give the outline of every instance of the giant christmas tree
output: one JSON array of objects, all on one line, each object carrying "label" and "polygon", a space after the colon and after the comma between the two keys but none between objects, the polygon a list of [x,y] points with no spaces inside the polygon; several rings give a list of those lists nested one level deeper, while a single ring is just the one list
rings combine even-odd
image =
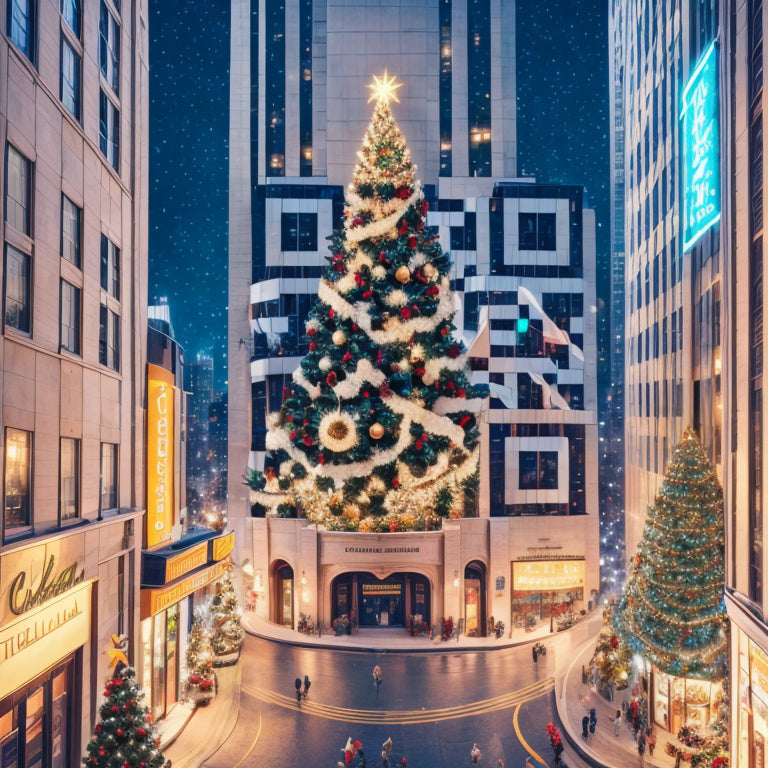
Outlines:
[{"label": "giant christmas tree", "polygon": [[724,544],[723,493],[714,471],[693,429],[688,429],[675,449],[662,486],[649,513],[630,579],[625,587],[618,609],[618,627],[625,641],[644,658],[667,674],[704,679],[720,679],[725,673],[727,642],[727,620],[724,605]]},{"label": "giant christmas tree", "polygon": [[316,302],[305,325],[310,348],[285,390],[282,408],[270,424],[264,473],[249,472],[253,502],[284,516],[302,515],[330,530],[390,531],[435,528],[442,518],[472,514],[478,474],[478,412],[488,389],[469,384],[466,349],[453,335],[454,302],[449,280],[450,263],[433,233],[424,230],[427,205],[408,148],[389,108],[399,86],[386,74],[374,81],[375,108],[346,197],[344,227],[334,232]]}]

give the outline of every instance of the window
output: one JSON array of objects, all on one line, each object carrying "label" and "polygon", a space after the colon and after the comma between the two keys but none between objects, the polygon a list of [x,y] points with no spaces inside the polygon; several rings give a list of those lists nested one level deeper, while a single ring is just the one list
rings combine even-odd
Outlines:
[{"label": "window", "polygon": [[107,84],[115,95],[119,95],[119,56],[120,52],[119,37],[119,25],[115,18],[102,0],[100,10],[100,20],[99,24],[100,42],[99,56],[101,72]]},{"label": "window", "polygon": [[66,520],[79,517],[80,504],[79,499],[80,455],[80,440],[73,438],[66,438],[62,437],[60,441],[60,489],[59,493],[60,503],[60,520]]},{"label": "window", "polygon": [[556,250],[556,213],[532,213],[522,212],[518,214],[519,238],[519,250],[543,250],[552,251]]},{"label": "window", "polygon": [[81,314],[80,289],[66,281],[62,279],[61,283],[60,310],[61,314],[60,321],[60,345],[62,349],[80,355],[80,320]]},{"label": "window", "polygon": [[80,121],[80,85],[81,59],[77,52],[64,36],[62,36],[61,45],[61,68],[60,99],[64,106],[76,120]]},{"label": "window", "polygon": [[34,61],[34,47],[35,37],[34,0],[9,0],[7,26],[10,31],[10,39],[18,49],[22,51],[30,61]]},{"label": "window", "polygon": [[119,157],[119,112],[112,102],[102,89],[100,93],[100,149],[112,167],[118,171]]},{"label": "window", "polygon": [[283,213],[281,217],[281,251],[317,251],[317,213]]},{"label": "window", "polygon": [[6,244],[5,301],[4,313],[6,326],[25,333],[31,333],[30,264],[30,256]]},{"label": "window", "polygon": [[101,443],[101,467],[100,490],[100,510],[117,509],[117,445],[109,443]]},{"label": "window", "polygon": [[31,450],[32,434],[28,432],[12,428],[5,428],[5,464],[4,487],[5,501],[4,524],[6,535],[10,529],[26,527],[31,526]]},{"label": "window", "polygon": [[557,489],[558,485],[558,455],[556,451],[537,452],[533,451],[520,451],[519,456],[519,486],[520,490]]},{"label": "window", "polygon": [[61,239],[61,256],[78,268],[81,268],[82,216],[82,209],[62,194]]},{"label": "window", "polygon": [[99,363],[115,370],[119,370],[119,325],[120,317],[102,304],[100,310]]},{"label": "window", "polygon": [[31,235],[31,218],[30,213],[31,191],[31,162],[9,144],[7,150],[5,217],[8,224],[26,235]]},{"label": "window", "polygon": [[61,13],[64,20],[78,39],[80,39],[81,33],[81,0],[61,0]]},{"label": "window", "polygon": [[101,240],[101,266],[100,270],[101,278],[101,286],[105,291],[118,300],[120,299],[120,250],[102,233]]}]

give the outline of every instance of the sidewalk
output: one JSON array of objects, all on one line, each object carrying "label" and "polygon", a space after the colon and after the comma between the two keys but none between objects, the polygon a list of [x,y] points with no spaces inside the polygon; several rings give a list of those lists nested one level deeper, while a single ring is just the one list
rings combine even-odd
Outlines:
[{"label": "sidewalk", "polygon": [[[566,631],[552,634],[546,622],[531,632],[515,630],[510,639],[508,631],[502,638],[463,637],[446,641],[409,636],[403,628],[381,628],[361,629],[353,635],[305,635],[289,628],[272,624],[246,611],[241,620],[246,633],[272,641],[307,647],[342,648],[347,651],[412,652],[490,650],[543,642],[549,651],[544,660],[549,674],[555,677],[556,706],[571,747],[586,761],[597,768],[639,768],[644,765],[656,768],[672,768],[674,760],[664,753],[664,744],[660,736],[654,757],[642,762],[630,730],[623,720],[619,737],[614,736],[613,720],[616,709],[621,707],[621,698],[610,704],[581,681],[582,664],[589,662],[601,623],[599,612],[594,612]],[[238,720],[242,661],[236,665],[217,669],[218,693],[212,704],[191,711],[179,703],[161,725],[161,749],[175,768],[198,768],[226,742]],[[581,736],[581,720],[592,706],[597,710],[597,730],[585,743]]]}]

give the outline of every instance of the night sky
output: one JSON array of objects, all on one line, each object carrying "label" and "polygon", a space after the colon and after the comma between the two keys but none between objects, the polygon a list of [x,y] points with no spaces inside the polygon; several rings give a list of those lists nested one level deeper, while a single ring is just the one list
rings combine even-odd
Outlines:
[{"label": "night sky", "polygon": [[150,0],[149,23],[150,47],[150,97],[149,304],[164,296],[168,299],[175,338],[184,348],[187,362],[202,354],[213,357],[216,390],[224,389],[226,379],[228,191],[229,0],[185,0],[181,2]]},{"label": "night sky", "polygon": [[[150,0],[150,303],[162,296],[168,297],[176,339],[183,345],[188,362],[201,353],[214,357],[217,389],[223,388],[226,380],[227,289],[228,113],[229,3],[225,0],[186,0],[182,3]],[[517,0],[518,173],[541,182],[584,185],[597,218],[598,295],[607,306],[610,290],[608,42],[607,3],[590,0]]]}]

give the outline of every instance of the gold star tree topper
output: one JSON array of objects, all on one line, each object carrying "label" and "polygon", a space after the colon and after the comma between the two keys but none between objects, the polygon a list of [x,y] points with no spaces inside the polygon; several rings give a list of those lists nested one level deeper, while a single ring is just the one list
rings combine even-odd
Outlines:
[{"label": "gold star tree topper", "polygon": [[400,102],[396,91],[405,84],[396,82],[396,76],[389,76],[385,68],[384,73],[380,78],[378,75],[373,75],[373,82],[367,86],[372,92],[368,102],[374,101],[388,103],[391,101]]}]

